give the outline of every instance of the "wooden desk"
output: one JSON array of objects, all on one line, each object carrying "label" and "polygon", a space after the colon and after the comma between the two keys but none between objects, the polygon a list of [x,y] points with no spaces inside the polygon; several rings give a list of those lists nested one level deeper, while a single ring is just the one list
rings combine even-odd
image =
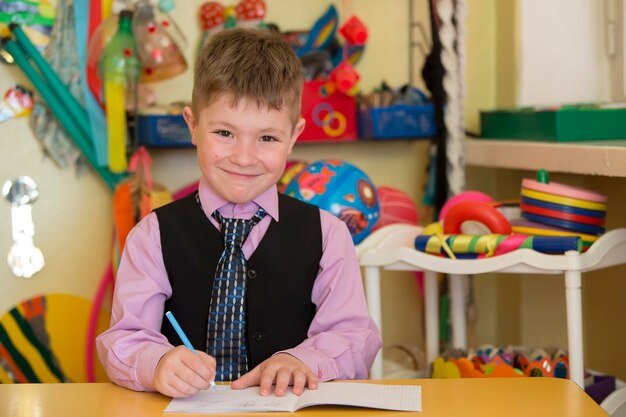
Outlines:
[{"label": "wooden desk", "polygon": [[[572,381],[552,378],[512,378],[508,379],[455,379],[389,380],[368,382],[392,384],[413,384],[422,386],[422,413],[399,412],[346,407],[342,408],[329,406],[307,408],[294,413],[252,413],[247,415],[257,417],[270,415],[277,416],[301,415],[310,417],[321,416],[416,416],[425,417],[478,416],[537,417],[541,416],[560,417],[607,417],[606,413]],[[79,384],[0,384],[0,417],[119,417],[190,416],[194,414],[164,414],[163,411],[171,399],[160,394],[135,392],[107,383]],[[229,417],[244,415],[230,412]]]}]

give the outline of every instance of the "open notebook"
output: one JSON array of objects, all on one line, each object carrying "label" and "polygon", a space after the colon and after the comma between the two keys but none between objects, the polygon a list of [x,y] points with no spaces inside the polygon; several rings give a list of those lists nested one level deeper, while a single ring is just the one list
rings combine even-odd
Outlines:
[{"label": "open notebook", "polygon": [[253,387],[241,390],[231,390],[230,386],[222,385],[198,393],[188,398],[173,399],[164,411],[181,413],[190,412],[198,413],[225,412],[256,412],[279,411],[292,412],[306,407],[318,405],[338,405],[404,411],[421,411],[421,387],[406,385],[388,385],[364,383],[338,382],[319,383],[317,390],[306,390],[301,396],[296,396],[290,390],[284,397],[268,396],[261,396],[259,387]]}]

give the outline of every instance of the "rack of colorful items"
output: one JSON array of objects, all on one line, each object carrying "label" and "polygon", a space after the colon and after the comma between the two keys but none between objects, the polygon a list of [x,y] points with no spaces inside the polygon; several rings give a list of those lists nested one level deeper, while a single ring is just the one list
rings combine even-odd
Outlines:
[{"label": "rack of colorful items", "polygon": [[[426,354],[428,363],[433,363],[439,352],[438,273],[449,274],[450,282],[452,328],[453,332],[452,343],[454,348],[466,348],[466,340],[463,280],[469,275],[488,273],[512,273],[553,275],[562,274],[565,279],[568,339],[570,366],[570,378],[582,387],[584,378],[581,285],[582,273],[626,263],[626,229],[616,229],[599,236],[603,232],[605,203],[598,201],[599,195],[587,194],[595,201],[583,200],[546,193],[547,198],[557,199],[562,207],[565,203],[578,203],[585,201],[599,213],[589,212],[581,215],[594,219],[601,218],[596,234],[581,233],[578,222],[564,221],[559,225],[570,227],[562,229],[537,222],[524,223],[510,222],[508,236],[487,235],[491,244],[480,245],[475,242],[465,246],[482,252],[471,259],[453,259],[440,255],[454,246],[454,236],[439,234],[433,238],[432,227],[397,224],[386,226],[369,235],[357,248],[360,263],[364,268],[368,307],[373,318],[382,331],[380,292],[380,268],[390,270],[423,271],[426,337]],[[560,248],[561,254],[539,252],[527,235],[521,237],[521,233],[533,234],[536,241],[542,236],[558,236],[571,244],[572,237],[577,241],[569,250]],[[415,249],[423,238],[438,242],[430,247],[438,256]],[[382,351],[376,359],[371,374],[371,378],[382,378]],[[522,205],[529,203],[524,199],[529,187],[537,186],[535,182],[525,180],[522,190]],[[553,183],[558,191],[574,191],[573,187],[567,187]],[[480,208],[493,208],[493,204],[484,203]],[[497,243],[508,249],[498,251]],[[485,236],[474,236],[469,238],[479,240]],[[504,233],[500,230],[489,229],[496,233]],[[523,209],[522,216],[529,222]],[[478,214],[489,210],[476,210]],[[493,221],[482,218],[485,223]]]},{"label": "rack of colorful items", "polygon": [[[556,346],[547,346],[543,348],[535,348],[520,346],[502,346],[484,345],[474,349],[448,349],[435,359],[432,365],[432,378],[505,378],[528,377],[540,377],[569,378],[569,359],[566,351]],[[612,376],[588,370],[585,374],[585,392],[595,401],[604,407],[604,401],[607,397],[620,388],[624,383]]]}]

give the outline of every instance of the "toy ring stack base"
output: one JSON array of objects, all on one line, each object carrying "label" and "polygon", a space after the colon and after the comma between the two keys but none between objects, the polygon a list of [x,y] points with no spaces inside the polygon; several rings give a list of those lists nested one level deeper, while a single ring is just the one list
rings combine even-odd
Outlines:
[{"label": "toy ring stack base", "polygon": [[519,233],[531,233],[542,236],[579,236],[583,241],[583,247],[585,251],[605,230],[606,204],[607,199],[605,195],[593,191],[552,182],[544,183],[525,178],[522,182],[520,210],[522,218],[527,222],[513,225],[513,231]]}]

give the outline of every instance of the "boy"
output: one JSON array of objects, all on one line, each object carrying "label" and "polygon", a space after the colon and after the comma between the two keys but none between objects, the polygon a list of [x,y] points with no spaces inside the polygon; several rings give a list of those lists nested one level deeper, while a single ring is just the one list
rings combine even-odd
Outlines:
[{"label": "boy", "polygon": [[[117,276],[110,329],[99,336],[97,342],[99,356],[111,381],[135,390],[155,390],[172,397],[185,397],[208,387],[211,380],[229,380],[234,390],[259,384],[262,395],[269,395],[273,384],[276,396],[283,396],[290,384],[297,396],[306,388],[315,389],[319,380],[365,378],[382,341],[379,332],[367,313],[359,267],[351,237],[345,224],[326,211],[277,193],[276,184],[305,122],[300,116],[302,73],[300,60],[276,34],[258,29],[229,29],[213,36],[196,63],[191,107],[183,110],[197,153],[202,175],[197,193],[165,206],[146,216],[128,236]],[[186,349],[163,314],[171,310],[197,351]],[[245,241],[239,250],[228,238]],[[251,229],[247,237],[235,237],[244,228]],[[236,219],[253,219],[252,225]],[[239,276],[237,285],[227,279]]]}]

